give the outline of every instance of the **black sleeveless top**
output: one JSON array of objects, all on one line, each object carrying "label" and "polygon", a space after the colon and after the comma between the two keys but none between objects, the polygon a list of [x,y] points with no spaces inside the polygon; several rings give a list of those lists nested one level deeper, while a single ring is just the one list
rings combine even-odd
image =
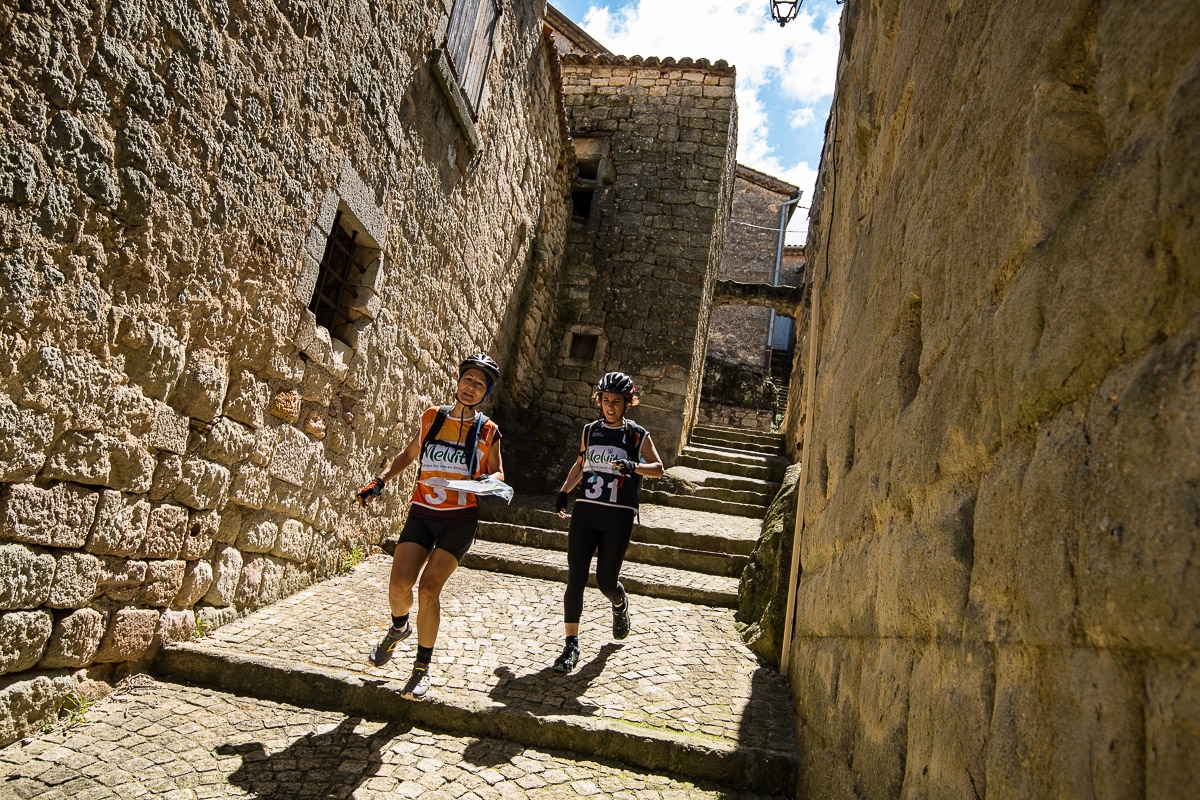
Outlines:
[{"label": "black sleeveless top", "polygon": [[638,492],[641,476],[637,475],[621,476],[612,464],[613,459],[630,459],[641,463],[640,450],[647,433],[646,429],[627,419],[623,426],[613,428],[600,421],[589,423],[584,429],[585,444],[582,493],[576,503],[591,503],[612,508],[624,508],[637,511],[638,506]]}]

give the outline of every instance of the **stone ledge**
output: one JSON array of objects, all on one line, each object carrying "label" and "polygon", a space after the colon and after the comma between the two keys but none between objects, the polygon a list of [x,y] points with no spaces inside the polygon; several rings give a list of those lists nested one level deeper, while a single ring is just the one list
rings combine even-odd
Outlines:
[{"label": "stone ledge", "polygon": [[605,717],[593,718],[552,714],[538,715],[507,708],[495,702],[457,697],[446,701],[434,695],[420,703],[401,698],[402,681],[360,676],[345,671],[308,664],[299,665],[263,655],[220,654],[195,643],[166,646],[155,661],[156,674],[216,689],[266,700],[362,715],[366,718],[408,722],[440,731],[503,739],[527,746],[548,748],[616,760],[650,770],[664,770],[696,780],[710,780],[770,794],[791,795],[798,771],[798,758],[792,753],[737,745],[693,735],[677,735],[622,723]]},{"label": "stone ledge", "polygon": [[610,66],[654,67],[670,70],[679,69],[699,70],[715,74],[736,75],[736,67],[721,59],[712,64],[707,58],[694,59],[687,57],[676,59],[672,57],[660,58],[653,56],[644,58],[638,55],[631,56],[566,54],[562,56],[562,64],[593,66],[599,65]]},{"label": "stone ledge", "polygon": [[712,303],[714,307],[724,305],[738,305],[761,306],[772,308],[780,315],[794,317],[803,299],[804,288],[791,286],[773,286],[769,284],[749,283],[727,280],[718,280],[714,286]]},{"label": "stone ledge", "polygon": [[443,50],[438,49],[431,52],[430,65],[434,75],[445,96],[454,119],[467,142],[468,148],[473,157],[482,149],[482,141],[478,132],[467,101],[459,86],[448,59]]}]

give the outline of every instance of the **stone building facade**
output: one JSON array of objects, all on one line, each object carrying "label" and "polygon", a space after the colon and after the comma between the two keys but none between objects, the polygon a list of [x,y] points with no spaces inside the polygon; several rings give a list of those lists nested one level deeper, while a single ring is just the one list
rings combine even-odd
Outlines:
[{"label": "stone building facade", "polygon": [[[530,355],[518,309],[523,292],[550,282],[563,250],[571,169],[554,45],[544,34],[541,1],[506,2],[498,20],[462,20],[451,0],[406,3],[242,4],[116,0],[112,3],[6,4],[0,16],[0,540],[0,742],[56,706],[84,666],[103,679],[105,668],[145,659],[159,646],[273,601],[336,572],[351,547],[373,547],[402,521],[411,475],[366,513],[351,505],[352,492],[413,436],[418,412],[451,396],[457,361],[473,351],[505,353],[509,396],[520,397]],[[464,33],[491,36],[485,59],[457,72],[450,54]],[[334,241],[345,246],[343,291],[329,289]],[[319,278],[332,301],[313,303]]]},{"label": "stone building facade", "polygon": [[[730,224],[719,279],[751,283],[783,283],[784,271],[778,230],[781,224],[781,210],[785,202],[798,196],[799,188],[740,164],[736,168]],[[770,309],[756,306],[722,305],[713,308],[709,328],[708,355],[722,361],[766,369],[768,337],[773,317]],[[795,212],[795,204],[791,204],[782,220],[783,228]],[[777,256],[780,261],[778,275],[776,268]]]},{"label": "stone building facade", "polygon": [[[786,383],[791,367],[792,319],[779,316],[771,307],[740,303],[721,303],[712,307],[706,355],[706,379],[702,387],[697,422],[765,432],[773,430],[777,416],[777,401],[751,403],[724,395],[718,388],[734,374],[741,375],[740,385],[755,379],[757,375],[772,379],[779,388],[779,398],[786,397]],[[786,227],[801,197],[797,187],[740,164],[737,168],[727,239],[719,280],[745,284],[798,285],[799,277],[795,268],[798,250],[802,259],[803,247],[785,247],[779,230]]]},{"label": "stone building facade", "polygon": [[734,70],[722,62],[559,55],[560,46],[594,54],[600,48],[585,35],[555,36],[536,0],[495,5],[433,0],[399,7],[346,0],[324,9],[116,1],[111,6],[1,9],[0,148],[0,450],[0,742],[56,708],[81,678],[112,679],[165,643],[190,637],[336,573],[349,553],[374,548],[403,524],[411,472],[367,512],[349,503],[354,490],[412,437],[419,411],[450,398],[458,360],[471,352],[492,352],[505,375],[490,407],[572,427],[594,415],[587,398],[597,377],[611,368],[632,372],[647,398],[639,414],[671,460],[695,414],[709,306],[728,217],[736,133]]},{"label": "stone building facade", "polygon": [[559,290],[554,306],[556,317],[538,343],[545,377],[536,407],[551,419],[576,427],[598,415],[590,397],[600,376],[614,369],[632,375],[643,399],[635,418],[653,432],[659,452],[670,465],[679,451],[696,414],[712,290],[719,269],[733,184],[736,133],[735,70],[723,62],[566,54],[562,64],[564,100],[577,166]]},{"label": "stone building facade", "polygon": [[1200,754],[1200,597],[1194,572],[1200,540],[1200,226],[1200,26],[1193,2],[936,2],[846,3],[838,83],[808,238],[817,355],[803,491],[800,578],[789,673],[799,722],[801,796],[832,798],[961,797],[1193,797]]}]

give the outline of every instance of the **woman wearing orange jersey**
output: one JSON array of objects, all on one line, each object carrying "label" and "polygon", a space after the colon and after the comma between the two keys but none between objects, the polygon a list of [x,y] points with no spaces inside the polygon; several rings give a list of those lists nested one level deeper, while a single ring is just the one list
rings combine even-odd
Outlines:
[{"label": "woman wearing orange jersey", "polygon": [[411,500],[408,518],[394,553],[389,586],[389,602],[393,623],[381,641],[371,649],[371,661],[378,667],[389,661],[397,643],[411,635],[413,628],[408,616],[414,601],[412,590],[420,574],[420,611],[417,621],[417,653],[412,675],[401,694],[414,700],[424,699],[430,684],[429,667],[440,624],[440,592],[472,544],[479,515],[475,495],[436,485],[445,481],[481,478],[503,481],[499,428],[474,408],[490,394],[500,377],[497,363],[485,354],[474,355],[461,362],[454,406],[427,409],[421,416],[419,431],[406,448],[394,458],[385,470],[357,494],[360,505],[379,495],[387,481],[401,474],[407,466],[420,459],[420,472]]}]

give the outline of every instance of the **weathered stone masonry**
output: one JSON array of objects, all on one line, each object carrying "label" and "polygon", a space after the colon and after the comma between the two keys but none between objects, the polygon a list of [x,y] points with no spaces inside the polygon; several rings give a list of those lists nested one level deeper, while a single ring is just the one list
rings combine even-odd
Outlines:
[{"label": "weathered stone masonry", "polygon": [[[408,439],[418,410],[449,395],[455,362],[469,352],[517,345],[513,307],[523,281],[560,258],[568,177],[559,94],[537,1],[505,4],[478,119],[464,124],[431,66],[444,39],[451,3],[203,3],[118,1],[112,3],[10,4],[0,10],[0,551],[0,674],[9,674],[0,706],[0,741],[9,741],[24,723],[54,710],[71,683],[58,669],[145,659],[160,642],[189,637],[200,618],[212,626],[334,573],[349,546],[375,544],[402,519],[407,486],[390,487],[379,508],[367,514],[350,508],[351,493]],[[356,322],[330,336],[305,308],[333,219],[338,210],[380,256],[362,277]]]},{"label": "weathered stone masonry", "polygon": [[[719,279],[748,283],[771,284],[775,279],[775,261],[779,240],[780,208],[784,201],[791,199],[798,193],[796,187],[738,164],[732,202],[732,214]],[[722,305],[713,308],[709,327],[708,356],[761,368],[764,364],[770,315],[770,309],[737,305]],[[795,211],[793,205],[788,216]]]},{"label": "weathered stone masonry", "polygon": [[820,303],[814,413],[790,679],[799,719],[803,797],[1181,797],[1194,795],[1200,752],[1200,599],[1196,578],[1200,497],[1200,227],[1200,27],[1194,2],[851,2],[845,5],[838,87],[806,251]]},{"label": "weathered stone masonry", "polygon": [[[568,233],[555,321],[538,341],[541,351],[559,355],[549,366],[538,408],[555,419],[576,424],[596,417],[590,397],[597,379],[610,369],[631,373],[644,398],[634,418],[651,429],[664,460],[671,464],[695,415],[713,284],[718,273],[732,189],[736,133],[735,72],[723,62],[568,55],[563,58],[563,85],[568,122],[580,159],[599,159],[589,215],[576,217]],[[590,357],[571,357],[571,339],[580,336],[596,336],[596,349]]]}]

